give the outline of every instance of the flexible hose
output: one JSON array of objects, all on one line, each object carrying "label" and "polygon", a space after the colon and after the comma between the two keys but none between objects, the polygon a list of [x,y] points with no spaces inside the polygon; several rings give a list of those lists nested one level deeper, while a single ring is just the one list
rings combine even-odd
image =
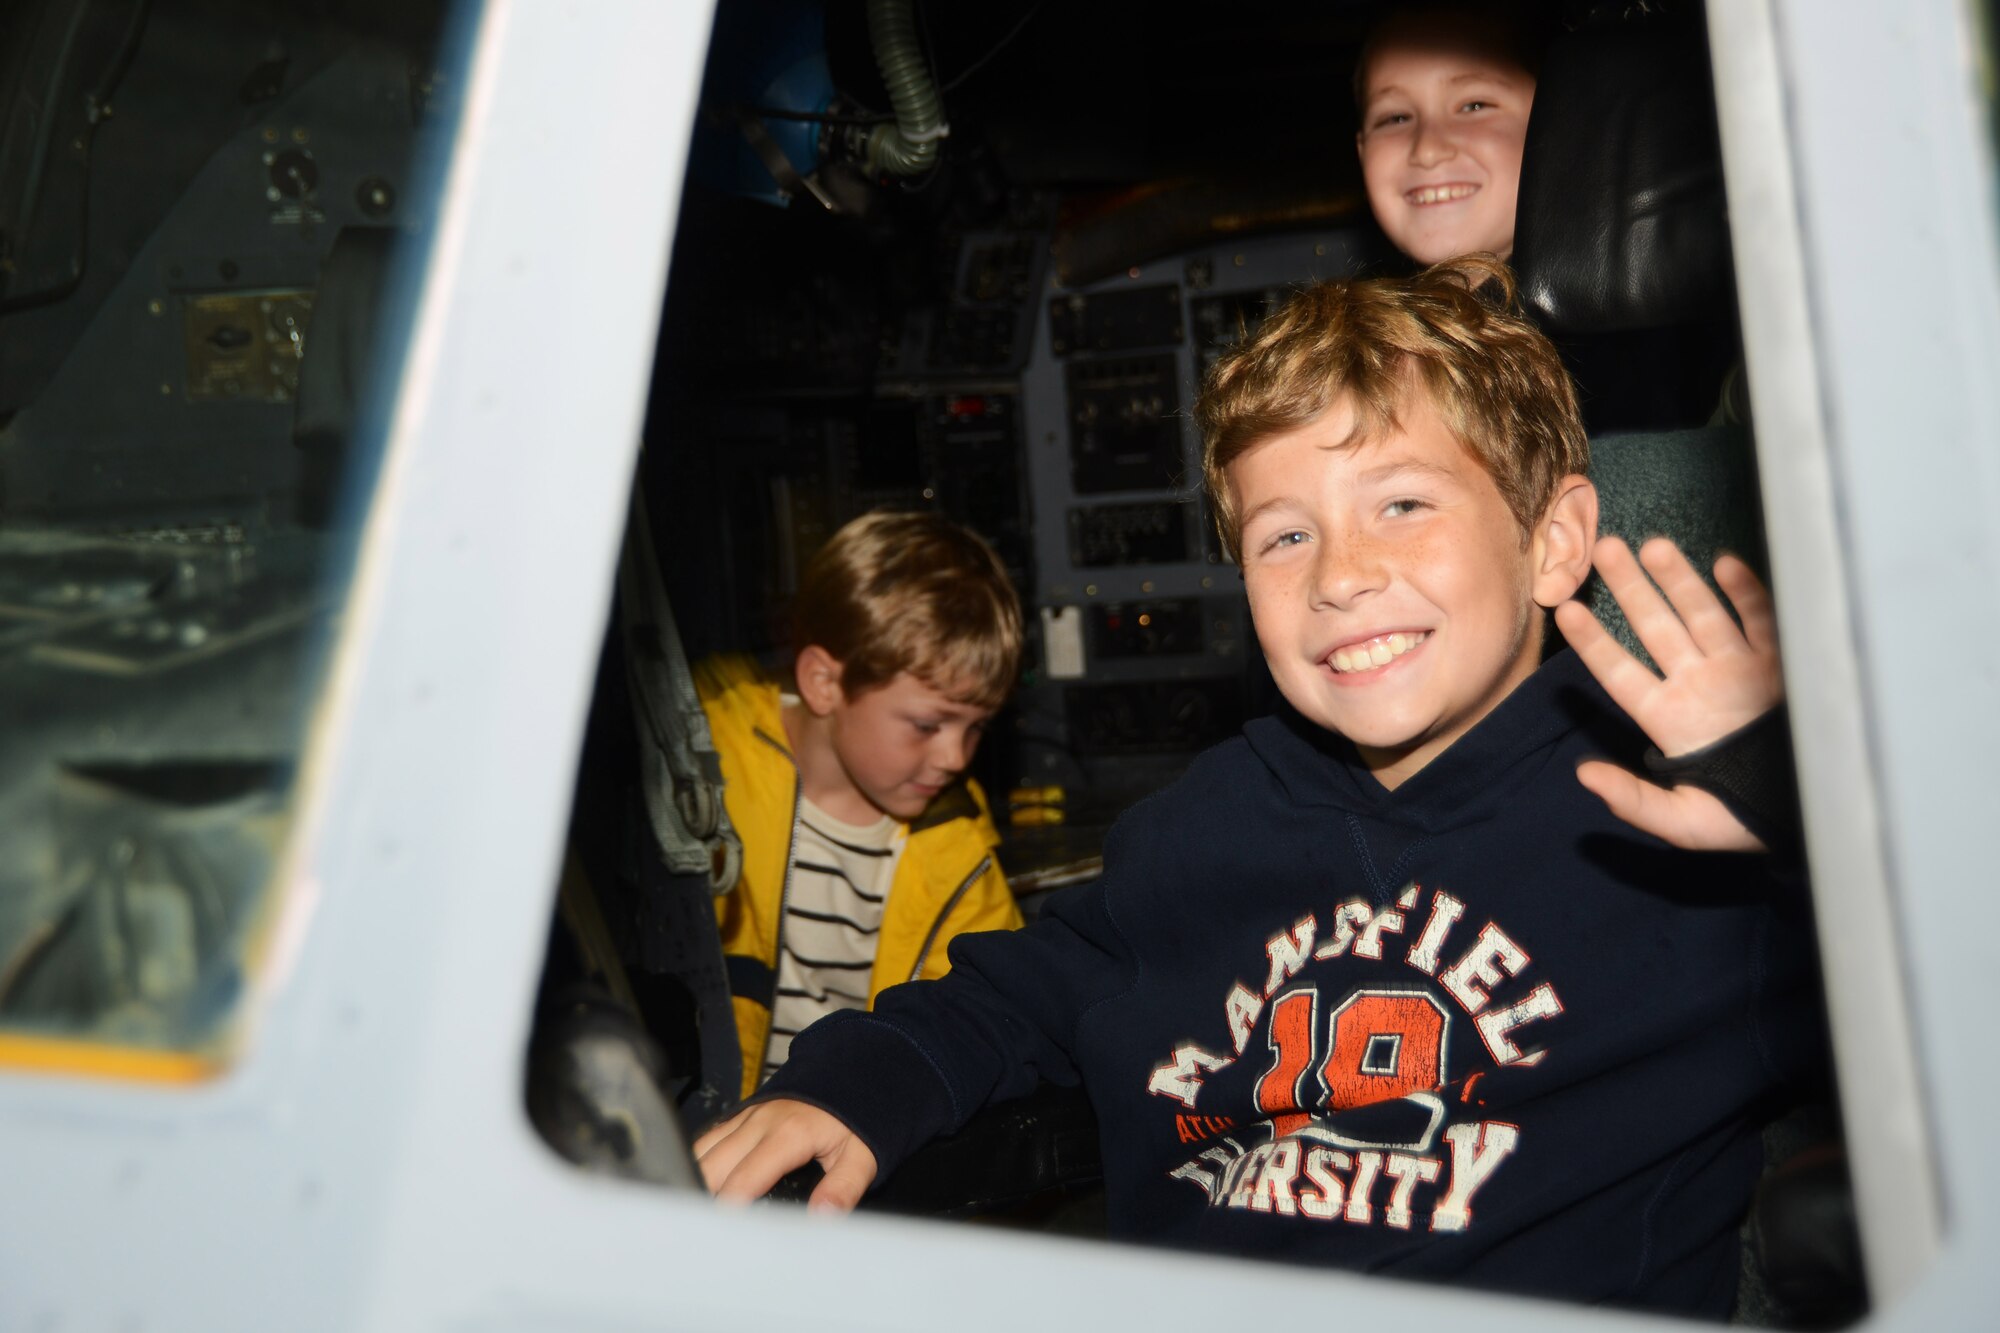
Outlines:
[{"label": "flexible hose", "polygon": [[913,0],[868,0],[867,19],[871,43],[896,116],[895,124],[878,126],[868,138],[866,163],[869,170],[904,176],[917,175],[930,169],[939,154],[938,141],[947,131],[942,121],[942,105],[934,82],[925,64],[914,21]]}]

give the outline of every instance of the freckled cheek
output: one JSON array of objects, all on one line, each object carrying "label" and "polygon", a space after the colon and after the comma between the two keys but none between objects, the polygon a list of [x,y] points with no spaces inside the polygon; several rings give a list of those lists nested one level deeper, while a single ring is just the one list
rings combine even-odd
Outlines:
[{"label": "freckled cheek", "polygon": [[1439,557],[1449,557],[1450,546],[1432,533],[1416,533],[1393,543],[1384,543],[1370,554],[1371,558],[1398,577],[1414,586],[1423,581],[1427,572],[1439,570]]},{"label": "freckled cheek", "polygon": [[1520,553],[1513,545],[1496,542],[1471,542],[1444,533],[1414,537],[1400,547],[1397,558],[1402,569],[1410,573],[1409,583],[1420,595],[1455,619],[1504,616],[1507,605],[1520,595],[1525,582],[1510,571],[1520,563]]}]

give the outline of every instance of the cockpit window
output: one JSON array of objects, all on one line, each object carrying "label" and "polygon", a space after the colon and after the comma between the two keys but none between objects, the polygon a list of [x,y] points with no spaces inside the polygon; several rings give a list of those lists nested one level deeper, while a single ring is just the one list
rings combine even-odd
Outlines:
[{"label": "cockpit window", "polygon": [[451,5],[231,6],[30,0],[0,21],[0,665],[0,1064],[178,1080],[202,1078],[225,1061],[232,1018],[256,977],[287,895],[279,891],[300,753],[348,590],[350,564],[379,470],[383,389],[394,384],[440,142],[454,124],[456,75],[443,53]]},{"label": "cockpit window", "polygon": [[[1413,271],[1374,194],[1433,221],[1499,190],[1526,322],[1504,334],[1454,285],[1472,332],[1435,338],[1454,347],[1534,346],[1557,392],[1533,411],[1590,441],[1552,471],[1593,478],[1587,527],[1641,544],[1665,534],[1748,599],[1764,561],[1705,24],[1691,8],[1518,6],[1521,22],[1438,45],[1373,32],[1360,5],[1249,11],[1195,31],[1148,23],[1130,6],[1021,18],[927,6],[921,35],[893,31],[911,6],[719,5],[675,242],[632,523],[583,763],[525,1087],[527,1112],[552,1147],[585,1169],[680,1184],[659,1140],[707,1130],[701,1171],[725,1196],[758,1194],[1278,1257],[1721,1317],[1756,1308],[1782,1267],[1737,1264],[1753,1194],[1781,1220],[1842,1160],[1821,1045],[1813,928],[1791,824],[1772,824],[1772,861],[1662,851],[1581,797],[1572,756],[1470,775],[1522,719],[1584,699],[1588,674],[1558,641],[1470,745],[1390,798],[1384,768],[1356,778],[1372,720],[1361,679],[1430,643],[1434,624],[1394,598],[1288,639],[1285,603],[1245,598],[1260,572],[1218,531],[1196,418],[1234,384],[1245,447],[1282,459],[1305,435],[1299,329],[1349,323],[1302,286]],[[807,607],[837,602],[815,565],[881,510],[919,510],[983,535],[1027,610],[1026,670],[967,765],[987,802],[851,805],[846,828],[825,820],[793,751],[812,735],[780,690],[813,690]],[[1439,98],[1422,146],[1363,166],[1338,72],[1401,41],[1450,92],[1466,58],[1489,59],[1505,40],[1513,82],[1536,85],[1531,127],[1493,142],[1478,99]],[[865,1193],[841,1148],[785,1177],[734,1110],[759,1088],[846,1122],[887,1168]],[[1770,1058],[1708,1112],[1686,1115],[1676,1060],[1720,1068],[1692,1050],[1724,1029],[1699,1008],[1753,976],[1758,993],[1720,1003]],[[956,854],[937,834],[967,809],[999,827],[937,885],[870,877],[871,834],[912,819],[898,871]],[[997,863],[1028,934],[967,934],[932,952]],[[1402,481],[1358,509],[1390,521],[1444,507]],[[1579,1151],[1557,1104],[1605,1093],[1590,1123],[1622,1126]],[[1634,650],[1644,647],[1606,587],[1579,591]],[[1310,496],[1326,449],[1265,484]],[[1574,887],[1560,920],[1531,921],[1551,875]],[[1571,718],[1563,745],[1613,744],[1614,731]],[[921,1071],[858,1051],[878,1032]],[[1847,1318],[1860,1308],[1855,1284],[1820,1283]],[[1462,18],[1468,6],[1411,5],[1412,22]],[[826,1135],[811,1109],[772,1134]],[[1461,254],[1484,292],[1512,279]],[[1764,771],[1782,784],[1792,760],[1781,736]],[[840,879],[857,893],[805,895],[812,876]],[[1006,1089],[976,1113],[957,1094]],[[941,1084],[955,1119],[922,1103]]]}]

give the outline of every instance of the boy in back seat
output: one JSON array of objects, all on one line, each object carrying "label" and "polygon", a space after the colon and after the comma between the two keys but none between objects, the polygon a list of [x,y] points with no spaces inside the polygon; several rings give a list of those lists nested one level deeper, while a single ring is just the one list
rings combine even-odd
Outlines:
[{"label": "boy in back seat", "polygon": [[[1369,209],[1391,244],[1421,266],[1477,252],[1513,259],[1517,230],[1527,233],[1537,218],[1518,225],[1526,144],[1544,62],[1555,36],[1550,6],[1490,0],[1405,0],[1386,9],[1365,36],[1355,68],[1356,142]],[[1726,308],[1688,317],[1657,327],[1638,325],[1562,332],[1558,347],[1574,380],[1589,433],[1688,427],[1710,420],[1736,357],[1736,334]],[[1651,228],[1633,255],[1648,256],[1685,228],[1695,239],[1709,235],[1698,179],[1681,179],[1688,162],[1656,163],[1664,147],[1689,132],[1674,97],[1649,104],[1606,105],[1589,129],[1617,145],[1598,162],[1541,163],[1542,195],[1559,179],[1561,226],[1552,229],[1548,204],[1539,212],[1541,282],[1565,246],[1553,236]],[[1559,124],[1540,138],[1538,153],[1565,142],[1561,120],[1590,115],[1574,93],[1557,86],[1544,108]],[[1634,277],[1621,273],[1564,279],[1557,287],[1604,285],[1615,290]],[[1573,53],[1551,75],[1577,80],[1577,59]],[[1676,50],[1668,29],[1659,33],[1663,62]],[[1724,419],[1739,420],[1746,409],[1739,394]],[[1714,225],[1720,227],[1720,191],[1713,197]]]},{"label": "boy in back seat", "polygon": [[1369,30],[1357,62],[1353,88],[1360,125],[1355,139],[1370,209],[1389,241],[1418,264],[1430,264],[1470,253],[1487,252],[1506,260],[1512,253],[1526,131],[1536,89],[1537,29],[1518,4],[1410,3],[1389,11]]},{"label": "boy in back seat", "polygon": [[[845,1207],[922,1143],[1043,1079],[1085,1085],[1100,1122],[1110,1226],[1118,1236],[1719,1316],[1736,1292],[1739,1226],[1761,1166],[1759,1131],[1772,1095],[1821,1059],[1804,895],[1759,852],[1757,796],[1652,786],[1626,771],[1651,741],[1685,771],[1759,734],[1782,692],[1768,598],[1746,566],[1725,557],[1716,572],[1744,620],[1741,628],[1668,542],[1643,553],[1670,607],[1620,542],[1594,543],[1597,508],[1573,392],[1546,338],[1471,291],[1510,278],[1492,261],[1462,260],[1407,279],[1332,283],[1302,291],[1214,366],[1199,402],[1209,496],[1245,578],[1258,639],[1287,706],[1199,759],[1178,783],[1132,809],[1111,833],[1102,880],[1060,896],[1028,930],[960,940],[949,978],[887,992],[871,1015],[838,1015],[803,1036],[761,1100],[696,1143],[705,1178],[722,1198],[751,1199],[809,1158],[827,1168],[814,1202]],[[1646,672],[1572,598],[1594,557],[1666,677]],[[1550,607],[1576,652],[1544,642]]]}]

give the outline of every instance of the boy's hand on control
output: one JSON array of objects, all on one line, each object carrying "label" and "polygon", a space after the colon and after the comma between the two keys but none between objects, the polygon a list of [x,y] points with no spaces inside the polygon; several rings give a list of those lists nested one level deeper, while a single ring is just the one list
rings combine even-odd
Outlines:
[{"label": "boy's hand on control", "polygon": [[854,1208],[875,1178],[877,1166],[873,1153],[846,1125],[829,1113],[799,1101],[777,1099],[752,1106],[706,1131],[694,1142],[694,1153],[707,1188],[719,1199],[748,1203],[765,1195],[785,1174],[817,1159],[826,1174],[807,1201],[809,1209],[846,1212]]},{"label": "boy's hand on control", "polygon": [[[1742,619],[1741,629],[1674,543],[1663,537],[1647,541],[1636,560],[1624,540],[1606,537],[1593,550],[1594,565],[1663,675],[1657,677],[1611,636],[1582,603],[1570,602],[1556,609],[1557,625],[1597,680],[1668,758],[1684,755],[1727,737],[1781,702],[1784,691],[1769,591],[1744,562],[1728,554],[1717,560],[1714,575]],[[1578,766],[1578,779],[1621,819],[1676,846],[1698,850],[1763,850],[1763,844],[1713,795],[1691,785],[1664,788],[1610,763],[1591,761]]]}]

